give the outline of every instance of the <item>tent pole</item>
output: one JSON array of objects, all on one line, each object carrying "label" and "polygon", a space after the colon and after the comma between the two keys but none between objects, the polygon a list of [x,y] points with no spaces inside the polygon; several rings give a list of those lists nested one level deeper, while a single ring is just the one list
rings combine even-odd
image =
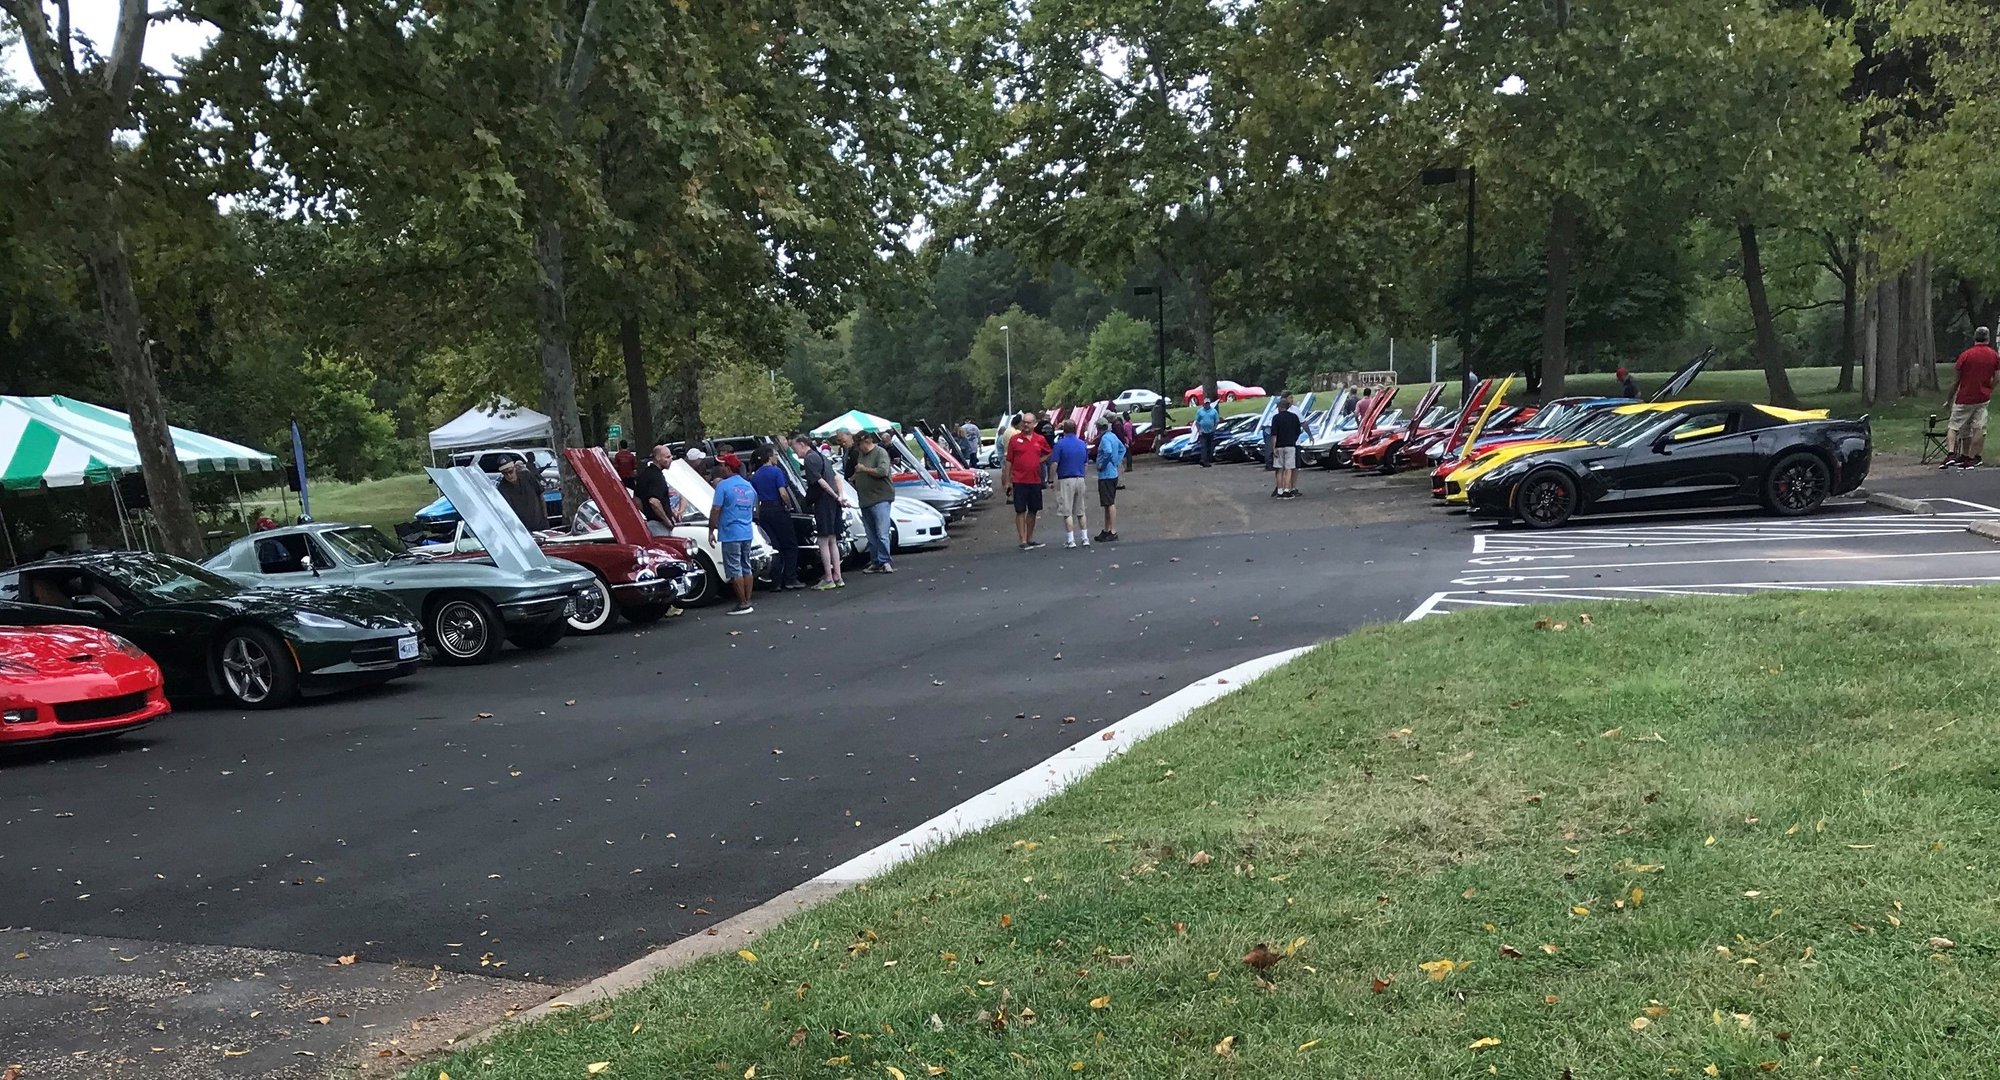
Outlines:
[{"label": "tent pole", "polygon": [[19,560],[14,547],[11,534],[11,526],[5,517],[4,512],[0,512],[0,537],[5,541],[9,566],[19,565]]},{"label": "tent pole", "polygon": [[244,506],[243,496],[240,487],[240,482],[236,474],[232,473],[232,484],[235,494],[239,512],[239,522],[243,529],[244,535],[248,536],[251,531]]},{"label": "tent pole", "polygon": [[133,547],[126,519],[126,512],[118,485],[117,475],[113,472],[110,486],[113,497],[114,509],[117,516],[121,533],[121,540],[123,548],[129,550]]}]

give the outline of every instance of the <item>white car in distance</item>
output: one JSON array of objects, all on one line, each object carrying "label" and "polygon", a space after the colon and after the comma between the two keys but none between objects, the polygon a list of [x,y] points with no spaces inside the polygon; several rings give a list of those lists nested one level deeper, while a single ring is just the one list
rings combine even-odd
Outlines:
[{"label": "white car in distance", "polygon": [[1134,409],[1151,409],[1156,402],[1162,400],[1162,395],[1150,389],[1135,388],[1122,391],[1112,402],[1112,407],[1120,413]]}]

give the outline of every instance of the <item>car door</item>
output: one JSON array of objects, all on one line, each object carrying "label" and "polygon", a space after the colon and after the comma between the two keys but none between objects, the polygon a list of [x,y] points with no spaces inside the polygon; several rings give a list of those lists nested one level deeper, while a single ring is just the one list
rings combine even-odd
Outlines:
[{"label": "car door", "polygon": [[1757,432],[1744,430],[1744,419],[1739,409],[1722,406],[1687,410],[1666,429],[1656,432],[1649,443],[1635,448],[1620,485],[1626,495],[1622,501],[1633,509],[1691,506],[1730,499],[1741,489],[1745,475],[1755,470]]}]

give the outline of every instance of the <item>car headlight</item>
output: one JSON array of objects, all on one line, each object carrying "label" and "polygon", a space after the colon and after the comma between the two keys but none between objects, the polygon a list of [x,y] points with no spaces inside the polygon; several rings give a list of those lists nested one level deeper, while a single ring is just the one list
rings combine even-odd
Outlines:
[{"label": "car headlight", "polygon": [[133,642],[115,634],[107,634],[115,649],[122,654],[137,659],[143,659],[148,658],[147,654]]},{"label": "car headlight", "polygon": [[301,610],[294,613],[294,619],[299,625],[321,629],[345,629],[355,625],[342,619],[308,610]]}]

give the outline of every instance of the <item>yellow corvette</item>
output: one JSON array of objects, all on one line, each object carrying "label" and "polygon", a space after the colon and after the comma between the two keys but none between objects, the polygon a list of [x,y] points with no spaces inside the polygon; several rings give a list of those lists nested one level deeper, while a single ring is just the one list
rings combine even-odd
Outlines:
[{"label": "yellow corvette", "polygon": [[[1637,403],[1589,412],[1572,419],[1567,425],[1545,438],[1502,443],[1478,452],[1445,479],[1446,504],[1461,505],[1467,502],[1466,491],[1475,480],[1512,461],[1538,452],[1569,449],[1608,442],[1625,430],[1644,423],[1649,414],[1693,404],[1707,403],[1702,399],[1684,401]],[[1791,422],[1826,419],[1829,415],[1827,410],[1793,410],[1759,404],[1756,409],[1777,419]],[[1677,441],[1716,433],[1710,429],[1676,433]]]}]

